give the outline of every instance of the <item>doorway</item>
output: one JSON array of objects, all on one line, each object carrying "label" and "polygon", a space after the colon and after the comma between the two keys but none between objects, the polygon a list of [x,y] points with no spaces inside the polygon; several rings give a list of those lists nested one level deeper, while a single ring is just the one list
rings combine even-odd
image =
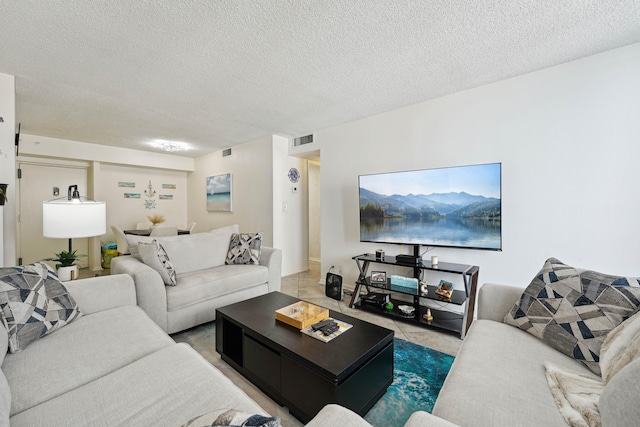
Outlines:
[{"label": "doorway", "polygon": [[309,262],[321,263],[321,240],[320,217],[320,162],[317,160],[308,160],[308,196],[309,200],[308,204],[309,232]]},{"label": "doorway", "polygon": [[[86,195],[88,186],[88,167],[69,166],[20,162],[19,167],[20,173],[18,183],[19,198],[18,231],[18,255],[20,264],[26,264],[36,262],[46,258],[53,257],[55,253],[68,249],[68,239],[55,239],[43,237],[42,216],[42,202],[61,197],[67,197],[67,190],[70,185],[78,185],[78,189],[81,195]],[[77,250],[77,254],[88,254],[88,238],[73,239],[73,250]],[[79,260],[77,264],[82,268],[88,266],[88,256]]]}]

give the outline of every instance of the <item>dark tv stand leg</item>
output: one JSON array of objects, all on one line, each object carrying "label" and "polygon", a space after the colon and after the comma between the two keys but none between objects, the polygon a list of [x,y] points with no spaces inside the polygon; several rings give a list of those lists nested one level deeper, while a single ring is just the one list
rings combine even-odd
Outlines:
[{"label": "dark tv stand leg", "polygon": [[[359,277],[356,283],[356,287],[355,287],[349,304],[349,308],[353,308],[354,306],[359,300],[361,288],[364,283],[366,287],[366,276],[369,266],[369,261],[365,261],[361,264],[359,260],[355,260],[359,270]],[[368,286],[367,289],[368,292]]]}]

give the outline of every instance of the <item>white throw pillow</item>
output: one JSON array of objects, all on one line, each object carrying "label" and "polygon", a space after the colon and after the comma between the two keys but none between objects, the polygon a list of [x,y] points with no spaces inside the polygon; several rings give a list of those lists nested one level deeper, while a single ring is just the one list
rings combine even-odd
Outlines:
[{"label": "white throw pillow", "polygon": [[140,242],[145,243],[151,243],[154,239],[153,237],[145,236],[132,235],[126,234],[125,236],[129,250],[129,254],[134,257],[141,261],[143,261],[139,254],[138,245]]}]

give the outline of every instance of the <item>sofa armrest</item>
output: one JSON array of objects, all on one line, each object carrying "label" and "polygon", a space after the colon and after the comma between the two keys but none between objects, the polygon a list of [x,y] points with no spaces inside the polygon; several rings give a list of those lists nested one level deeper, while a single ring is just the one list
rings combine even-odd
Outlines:
[{"label": "sofa armrest", "polygon": [[76,301],[81,311],[85,314],[89,314],[124,305],[136,305],[137,301],[133,279],[127,275],[122,274],[118,275],[110,275],[64,282],[65,286],[71,295]]},{"label": "sofa armrest", "polygon": [[164,331],[168,331],[167,308],[167,298],[165,285],[159,273],[133,256],[121,256],[112,258],[111,263],[111,269],[112,273],[121,274],[128,274],[133,278],[135,285],[135,290],[138,304],[156,324],[160,326]]},{"label": "sofa armrest", "polygon": [[282,257],[282,251],[279,249],[263,246],[261,250],[260,261],[260,265],[263,265],[267,267],[269,272],[269,284],[268,282],[269,292],[280,291],[281,287]]},{"label": "sofa armrest", "polygon": [[426,426],[441,427],[453,427],[457,426],[457,425],[431,414],[424,411],[415,411],[410,417],[404,425],[404,427],[422,427]]},{"label": "sofa armrest", "polygon": [[513,307],[523,292],[524,288],[511,285],[503,285],[499,284],[485,283],[480,288],[478,294],[478,319],[484,319],[502,322],[504,317]]},{"label": "sofa armrest", "polygon": [[304,426],[309,427],[321,427],[330,426],[353,427],[370,427],[372,426],[356,413],[346,408],[336,404],[328,404],[322,408],[310,422]]}]

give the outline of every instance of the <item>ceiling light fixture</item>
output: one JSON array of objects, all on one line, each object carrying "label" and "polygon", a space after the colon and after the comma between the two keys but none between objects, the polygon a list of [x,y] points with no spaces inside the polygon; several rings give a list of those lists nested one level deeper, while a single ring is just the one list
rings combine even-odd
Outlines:
[{"label": "ceiling light fixture", "polygon": [[164,151],[171,152],[185,151],[189,149],[189,146],[186,144],[181,142],[177,142],[161,140],[157,140],[149,144],[156,148],[158,148]]}]

